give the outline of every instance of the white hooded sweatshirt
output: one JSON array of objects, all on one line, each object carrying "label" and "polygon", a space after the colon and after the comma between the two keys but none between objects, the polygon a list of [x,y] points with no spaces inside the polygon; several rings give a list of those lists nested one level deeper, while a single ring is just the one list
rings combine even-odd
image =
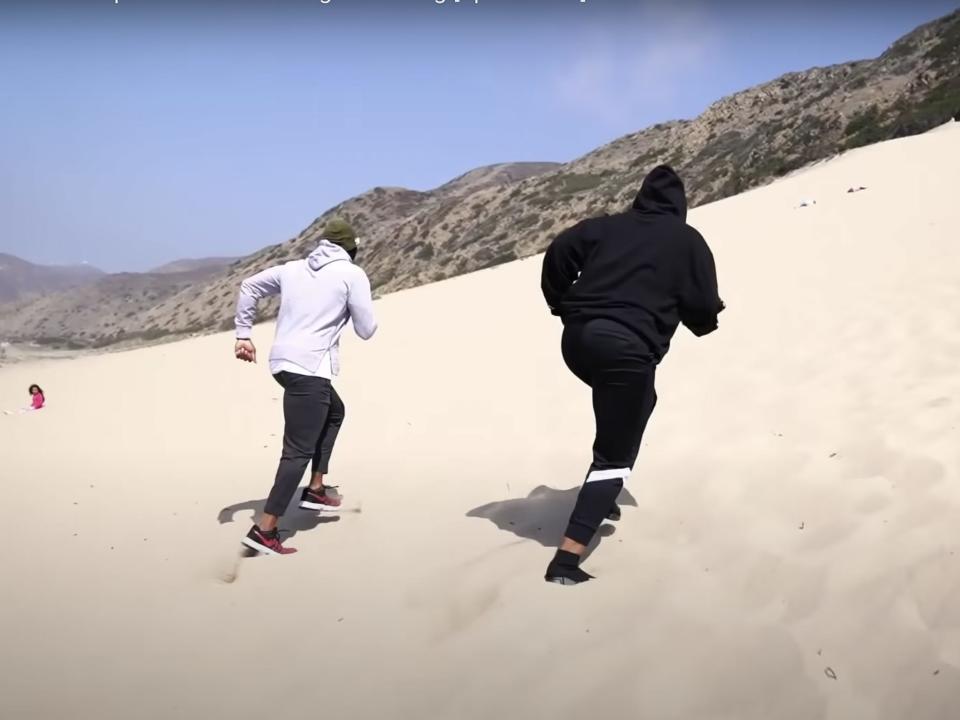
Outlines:
[{"label": "white hooded sweatshirt", "polygon": [[307,258],[272,267],[245,280],[241,284],[235,319],[237,339],[249,339],[256,314],[258,300],[264,297],[280,294],[281,300],[274,342],[270,356],[271,373],[286,371],[331,378],[339,373],[339,338],[348,320],[352,320],[355,332],[364,340],[370,339],[377,330],[369,280],[364,271],[353,263],[348,253],[338,246],[322,239],[318,246]]}]

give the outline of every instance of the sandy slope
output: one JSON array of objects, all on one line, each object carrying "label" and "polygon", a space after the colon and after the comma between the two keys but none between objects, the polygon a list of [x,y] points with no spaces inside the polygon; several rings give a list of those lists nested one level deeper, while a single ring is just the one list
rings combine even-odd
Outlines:
[{"label": "sandy slope", "polygon": [[[557,325],[541,305],[536,258],[390,297],[379,303],[382,331],[372,344],[347,343],[342,388],[349,421],[334,465],[353,512],[327,525],[295,511],[287,518],[301,552],[292,558],[243,560],[235,582],[226,582],[253,503],[265,497],[278,453],[279,393],[265,369],[233,362],[228,334],[122,354],[0,369],[0,395],[8,407],[33,380],[46,386],[51,407],[36,415],[0,419],[0,466],[6,551],[0,558],[0,716],[46,719],[219,718],[548,718],[763,719],[954,718],[960,699],[960,244],[960,162],[960,126],[857,151],[765,188],[695,211],[692,219],[715,247],[727,309],[719,333],[702,342],[682,333],[659,373],[660,399],[631,489],[637,501],[587,564],[600,579],[578,589],[549,586],[540,577],[587,463],[592,426],[587,393],[561,366]],[[265,355],[272,327],[260,327],[256,336]],[[793,209],[805,196],[818,199],[814,208]]]}]

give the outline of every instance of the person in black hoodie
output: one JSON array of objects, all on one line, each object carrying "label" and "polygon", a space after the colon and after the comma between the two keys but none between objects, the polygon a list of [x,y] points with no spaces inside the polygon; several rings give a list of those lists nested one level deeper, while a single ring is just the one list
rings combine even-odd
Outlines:
[{"label": "person in black hoodie", "polygon": [[702,235],[686,223],[687,203],[683,182],[672,168],[662,165],[649,172],[630,210],[619,214],[585,220],[559,234],[547,249],[542,268],[542,292],[552,313],[563,320],[562,355],[569,369],[592,389],[596,429],[592,463],[580,491],[562,542],[546,571],[545,580],[562,584],[576,584],[593,578],[578,566],[581,558],[603,520],[619,518],[619,509],[615,502],[636,460],[644,430],[656,403],[655,368],[668,351],[671,338],[681,323],[699,337],[715,331],[724,305],[719,296],[714,258]]}]

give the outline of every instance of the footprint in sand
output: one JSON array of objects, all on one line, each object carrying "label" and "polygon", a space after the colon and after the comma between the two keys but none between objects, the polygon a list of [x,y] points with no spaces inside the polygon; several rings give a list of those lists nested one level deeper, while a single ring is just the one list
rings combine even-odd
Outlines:
[{"label": "footprint in sand", "polygon": [[238,579],[242,560],[246,555],[247,552],[254,552],[248,548],[245,548],[230,557],[225,557],[219,561],[215,574],[218,580],[222,583],[227,584],[234,584]]},{"label": "footprint in sand", "polygon": [[875,514],[888,508],[893,500],[889,495],[878,492],[874,492],[865,496],[856,508],[857,512],[867,515]]},{"label": "footprint in sand", "polygon": [[919,615],[927,627],[939,634],[947,629],[960,630],[960,581],[953,572],[955,565],[953,558],[937,550],[913,565],[910,569],[909,593],[915,604]]},{"label": "footprint in sand", "polygon": [[[487,551],[435,576],[425,583],[425,588],[410,595],[406,604],[412,609],[424,611],[431,620],[432,628],[428,631],[433,642],[440,642],[467,629],[497,605],[500,597],[500,585],[495,582],[497,561],[502,561],[502,553],[508,548],[523,544],[525,540],[517,540]],[[476,568],[485,566],[486,570],[477,573]],[[440,623],[435,623],[438,617],[444,620]]]},{"label": "footprint in sand", "polygon": [[842,477],[846,479],[858,480],[879,476],[886,478],[899,487],[914,490],[927,490],[945,480],[946,471],[942,464],[931,458],[921,455],[902,452],[891,447],[882,437],[875,435],[867,438],[858,438],[847,446],[842,453],[845,462]]},{"label": "footprint in sand", "polygon": [[806,618],[815,613],[820,606],[826,586],[827,572],[826,568],[818,564],[793,562],[771,553],[764,553],[747,567],[741,586],[742,600],[745,606],[755,610],[777,605],[783,607],[781,620],[794,621]]}]

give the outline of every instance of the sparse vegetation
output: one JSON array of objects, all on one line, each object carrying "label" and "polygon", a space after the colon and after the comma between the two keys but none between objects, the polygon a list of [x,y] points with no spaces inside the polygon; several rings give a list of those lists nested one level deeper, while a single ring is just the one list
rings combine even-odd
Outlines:
[{"label": "sparse vegetation", "polygon": [[144,340],[150,341],[158,339],[170,334],[167,329],[157,326],[152,326],[142,333],[141,336]]},{"label": "sparse vegetation", "polygon": [[[648,170],[652,168],[653,164],[659,153],[658,150],[650,149],[633,159],[630,164],[630,167]],[[707,140],[713,140],[712,136]]]},{"label": "sparse vegetation", "polygon": [[560,193],[570,195],[580,193],[597,188],[604,180],[606,175],[586,174],[572,174],[563,177]]},{"label": "sparse vegetation", "polygon": [[868,82],[868,79],[866,75],[860,75],[851,81],[848,86],[852,90],[859,90],[867,86]]},{"label": "sparse vegetation", "polygon": [[415,257],[420,260],[425,261],[432,259],[435,253],[434,247],[428,243],[424,243],[420,249],[416,252]]},{"label": "sparse vegetation", "polygon": [[[265,267],[308,254],[326,220],[336,214],[356,221],[363,240],[359,261],[370,275],[376,295],[529,256],[542,250],[554,232],[590,214],[619,210],[630,203],[647,171],[662,160],[674,166],[685,179],[691,206],[736,194],[845,149],[924,131],[960,114],[960,12],[894,42],[883,58],[794,73],[717,102],[696,120],[664,123],[622,138],[567,165],[543,168],[510,182],[511,169],[495,183],[488,172],[475,173],[430,193],[380,188],[347,201],[320,216],[295,237],[232,264],[224,274],[201,283],[184,276],[146,283],[138,275],[115,276],[96,291],[84,291],[19,307],[16,313],[0,313],[0,334],[40,336],[64,346],[67,342],[104,343],[146,341],[146,334],[167,338],[187,333],[232,328],[233,299],[239,279]],[[272,300],[261,303],[260,320],[273,318],[279,304]],[[118,318],[108,331],[100,326],[113,312]]]},{"label": "sparse vegetation", "polygon": [[846,147],[853,147],[870,142],[881,123],[881,113],[879,107],[874,104],[851,117],[844,130],[844,134],[847,138]]},{"label": "sparse vegetation", "polygon": [[951,65],[955,65],[960,59],[960,21],[955,20],[945,24],[939,35],[939,39],[926,55],[932,62],[933,67],[939,71]]},{"label": "sparse vegetation", "polygon": [[907,57],[916,52],[917,48],[914,38],[907,37],[899,40],[892,44],[888,50],[884,53],[883,57],[891,59],[895,59]]},{"label": "sparse vegetation", "polygon": [[511,262],[517,258],[516,254],[511,251],[506,251],[498,255],[490,257],[488,259],[481,261],[481,264],[475,269],[480,270]]},{"label": "sparse vegetation", "polygon": [[874,105],[851,119],[845,130],[846,140],[843,147],[850,149],[885,140],[924,132],[946,122],[960,114],[960,74],[931,87],[923,98],[916,102],[911,102],[901,99],[893,103],[887,113],[883,113]]}]

